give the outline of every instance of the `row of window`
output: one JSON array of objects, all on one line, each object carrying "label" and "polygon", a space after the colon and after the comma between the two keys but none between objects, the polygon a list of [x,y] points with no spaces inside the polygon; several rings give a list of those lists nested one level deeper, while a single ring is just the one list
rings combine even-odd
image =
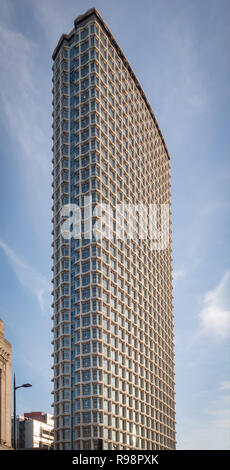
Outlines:
[{"label": "row of window", "polygon": [[[140,119],[137,111],[134,113],[133,105],[130,103],[130,115],[129,117],[133,135],[136,131],[139,138],[140,137],[139,128],[138,126],[141,125],[143,132],[146,126],[145,123],[139,124]],[[98,71],[98,66],[93,62],[81,69],[81,78],[85,77],[91,72]],[[117,94],[116,99],[123,109],[123,119],[127,127],[128,123],[127,115],[128,109],[126,104],[126,100],[122,105],[121,95]],[[78,81],[80,77],[79,71],[73,71],[70,76],[71,82],[71,86],[74,87],[74,91],[79,90],[79,85],[76,85],[76,81]],[[101,102],[105,108],[107,108],[106,99],[107,94],[110,99],[110,105],[114,106],[113,96],[107,93],[106,89],[104,89],[102,84],[102,90],[106,93],[104,99],[101,95]],[[156,136],[156,129],[153,123],[152,124],[150,132],[150,136]],[[68,81],[68,74],[62,76],[63,83],[67,85]],[[55,110],[55,114],[56,118],[59,111],[60,111],[60,104],[59,107]],[[98,81],[95,76],[95,78],[91,77],[91,82],[95,83]],[[117,111],[121,116],[121,111],[118,105]],[[112,84],[109,88],[109,91],[111,87],[111,94],[113,90]],[[118,85],[119,94],[120,92],[120,86]],[[60,95],[57,99],[57,102],[60,98]],[[144,138],[144,132],[141,138]],[[114,114],[112,116],[114,119]],[[85,80],[89,80],[88,78]]]},{"label": "row of window", "polygon": [[[132,373],[134,378],[136,373],[147,380],[150,380],[149,373],[149,367],[152,362],[147,359],[144,360],[144,365],[146,369],[140,366],[138,363],[126,358],[127,364],[125,368],[122,364],[124,362],[122,357],[121,362],[118,363],[118,358],[114,364],[111,360],[103,359],[102,356],[82,357],[82,363],[80,358],[75,359],[75,353],[73,349],[72,355],[75,360],[75,370],[84,368],[102,366],[105,371],[110,371],[114,374],[127,379],[128,375],[131,382],[132,377]],[[161,367],[164,367],[165,371],[167,368],[167,373],[163,372],[156,364],[154,368],[154,374],[151,379],[155,386],[152,393],[156,396],[162,398],[162,389],[166,392],[169,397],[173,398],[173,381],[171,368],[164,362],[159,359],[159,361],[155,355],[157,363],[161,363]],[[60,361],[70,359],[70,351],[65,350],[54,353],[55,363],[56,365]],[[76,341],[85,341],[90,339],[91,335],[91,330],[83,330],[81,337],[79,330],[76,335]],[[101,330],[92,329],[92,335],[93,339],[101,337]],[[76,376],[77,382],[81,381],[80,376]],[[160,386],[160,391],[156,388]]]},{"label": "row of window", "polygon": [[[163,339],[167,338],[165,346],[168,352],[167,341],[171,344],[173,337],[171,332],[172,324],[172,318],[167,310],[163,310],[164,316],[160,307],[159,307],[157,313],[156,306],[153,308],[152,304],[144,306],[141,309],[140,305],[133,305],[133,311],[129,310],[131,305],[124,308],[124,306],[118,302],[118,305],[113,304],[118,310],[121,315],[125,315],[134,325],[138,325],[139,330],[144,328],[146,332],[150,329],[155,328],[155,323],[161,325],[161,335]],[[86,302],[78,303],[75,307],[75,314],[86,313],[92,311],[102,311],[105,316],[109,317],[112,321],[117,322],[123,327],[127,323],[122,316],[118,316],[117,312],[112,309],[106,305],[101,303],[98,299]],[[60,322],[68,319],[68,313],[64,311],[64,312],[55,316],[55,320],[57,324]],[[145,312],[149,312],[148,322],[143,322],[143,308]],[[62,309],[59,300],[55,304],[55,312],[59,312]],[[98,319],[100,319],[101,315],[98,315]],[[106,326],[109,330],[109,325]],[[135,328],[134,330],[133,329],[135,335]]]}]

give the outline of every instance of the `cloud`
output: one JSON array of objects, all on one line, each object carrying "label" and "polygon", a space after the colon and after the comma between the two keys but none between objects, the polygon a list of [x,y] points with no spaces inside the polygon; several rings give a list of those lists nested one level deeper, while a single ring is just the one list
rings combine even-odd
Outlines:
[{"label": "cloud", "polygon": [[173,274],[174,279],[176,280],[176,279],[184,277],[185,273],[185,271],[183,267],[179,267],[181,268],[174,269]]},{"label": "cloud", "polygon": [[177,268],[173,270],[173,285],[174,289],[178,280],[179,279],[180,279],[184,278],[185,274],[185,270],[184,267],[180,266],[182,267]]},{"label": "cloud", "polygon": [[46,0],[41,0],[38,2],[33,2],[33,8],[36,19],[44,33],[51,52],[52,52],[56,46],[59,39],[62,34],[70,32],[73,27],[74,20],[78,15],[83,13],[84,9],[87,10],[87,6],[81,5],[76,5],[75,2],[68,2],[64,3],[59,1],[57,6],[57,0],[49,0],[49,2]]},{"label": "cloud", "polygon": [[39,150],[44,143],[44,137],[42,129],[38,124],[40,116],[39,110],[38,93],[36,88],[35,57],[37,50],[37,45],[23,35],[23,34],[10,30],[0,24],[0,53],[1,81],[0,96],[4,111],[12,132],[12,136],[20,146],[23,151],[19,153],[25,159],[27,164],[35,163],[44,170],[47,166],[45,155]]},{"label": "cloud", "polygon": [[191,416],[186,422],[180,430],[180,434],[182,437],[178,439],[178,444],[177,448],[181,450],[220,450],[229,449],[229,421],[230,417],[229,412],[229,394],[230,382],[221,382],[217,388],[216,397],[208,402],[206,408],[202,410],[198,419],[195,419]]},{"label": "cloud", "polygon": [[50,301],[51,285],[49,280],[45,277],[40,274],[37,270],[32,267],[20,256],[16,253],[8,246],[0,240],[0,246],[3,250],[8,258],[17,277],[21,285],[26,289],[30,290],[36,298],[41,310],[41,313],[44,314],[50,309]]},{"label": "cloud", "polygon": [[229,381],[225,381],[221,383],[220,389],[223,390],[230,390],[230,383]]},{"label": "cloud", "polygon": [[2,158],[9,158],[8,152],[10,147],[11,153],[10,157],[16,159],[19,164],[20,171],[17,176],[18,184],[22,182],[25,193],[25,212],[29,207],[29,215],[31,222],[39,229],[40,225],[46,224],[50,217],[49,210],[51,187],[51,148],[52,144],[51,137],[51,71],[46,64],[46,56],[41,61],[41,46],[23,34],[9,29],[6,25],[0,24],[0,95],[1,115],[7,137],[9,141],[9,146],[2,149]]},{"label": "cloud", "polygon": [[207,334],[213,336],[218,339],[225,339],[229,334],[229,328],[230,324],[229,319],[229,293],[230,271],[227,271],[224,275],[219,284],[212,290],[205,293],[203,299],[203,306],[199,315],[200,320],[201,324],[200,334]]}]

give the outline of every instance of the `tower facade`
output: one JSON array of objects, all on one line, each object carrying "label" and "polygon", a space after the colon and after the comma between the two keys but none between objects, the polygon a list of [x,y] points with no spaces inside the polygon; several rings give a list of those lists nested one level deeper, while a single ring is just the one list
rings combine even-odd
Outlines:
[{"label": "tower facade", "polygon": [[168,151],[154,114],[140,84],[115,39],[96,9],[92,9],[77,18],[71,33],[62,35],[53,54],[53,316],[54,424],[56,449],[175,449],[175,413],[171,233],[170,188],[170,165]]}]

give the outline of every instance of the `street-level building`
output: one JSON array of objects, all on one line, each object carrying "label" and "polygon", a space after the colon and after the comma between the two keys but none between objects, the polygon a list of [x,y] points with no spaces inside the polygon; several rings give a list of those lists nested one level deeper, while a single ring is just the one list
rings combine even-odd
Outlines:
[{"label": "street-level building", "polygon": [[[51,450],[53,447],[54,436],[53,425],[53,417],[51,414],[39,412],[33,412],[29,413],[25,413],[24,416],[17,416],[16,420],[17,436],[17,449],[36,449]],[[13,428],[13,418],[12,420],[12,430]],[[14,444],[12,441],[12,445]]]},{"label": "street-level building", "polygon": [[4,323],[2,319],[0,319],[0,450],[11,450],[11,388],[12,374],[11,370],[12,354],[11,345],[4,336]]}]

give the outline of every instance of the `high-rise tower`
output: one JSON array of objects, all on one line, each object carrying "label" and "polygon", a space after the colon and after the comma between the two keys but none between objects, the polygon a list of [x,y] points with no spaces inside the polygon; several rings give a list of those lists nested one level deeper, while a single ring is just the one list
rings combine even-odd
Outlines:
[{"label": "high-rise tower", "polygon": [[[118,44],[97,10],[92,9],[75,19],[73,31],[61,36],[53,55],[53,270],[54,393],[55,449],[175,449],[175,420],[172,281],[170,202],[170,167],[168,151],[154,114],[140,84]],[[66,231],[63,236],[63,220],[69,220],[71,215],[70,237]],[[93,230],[90,230],[90,216]]]}]

